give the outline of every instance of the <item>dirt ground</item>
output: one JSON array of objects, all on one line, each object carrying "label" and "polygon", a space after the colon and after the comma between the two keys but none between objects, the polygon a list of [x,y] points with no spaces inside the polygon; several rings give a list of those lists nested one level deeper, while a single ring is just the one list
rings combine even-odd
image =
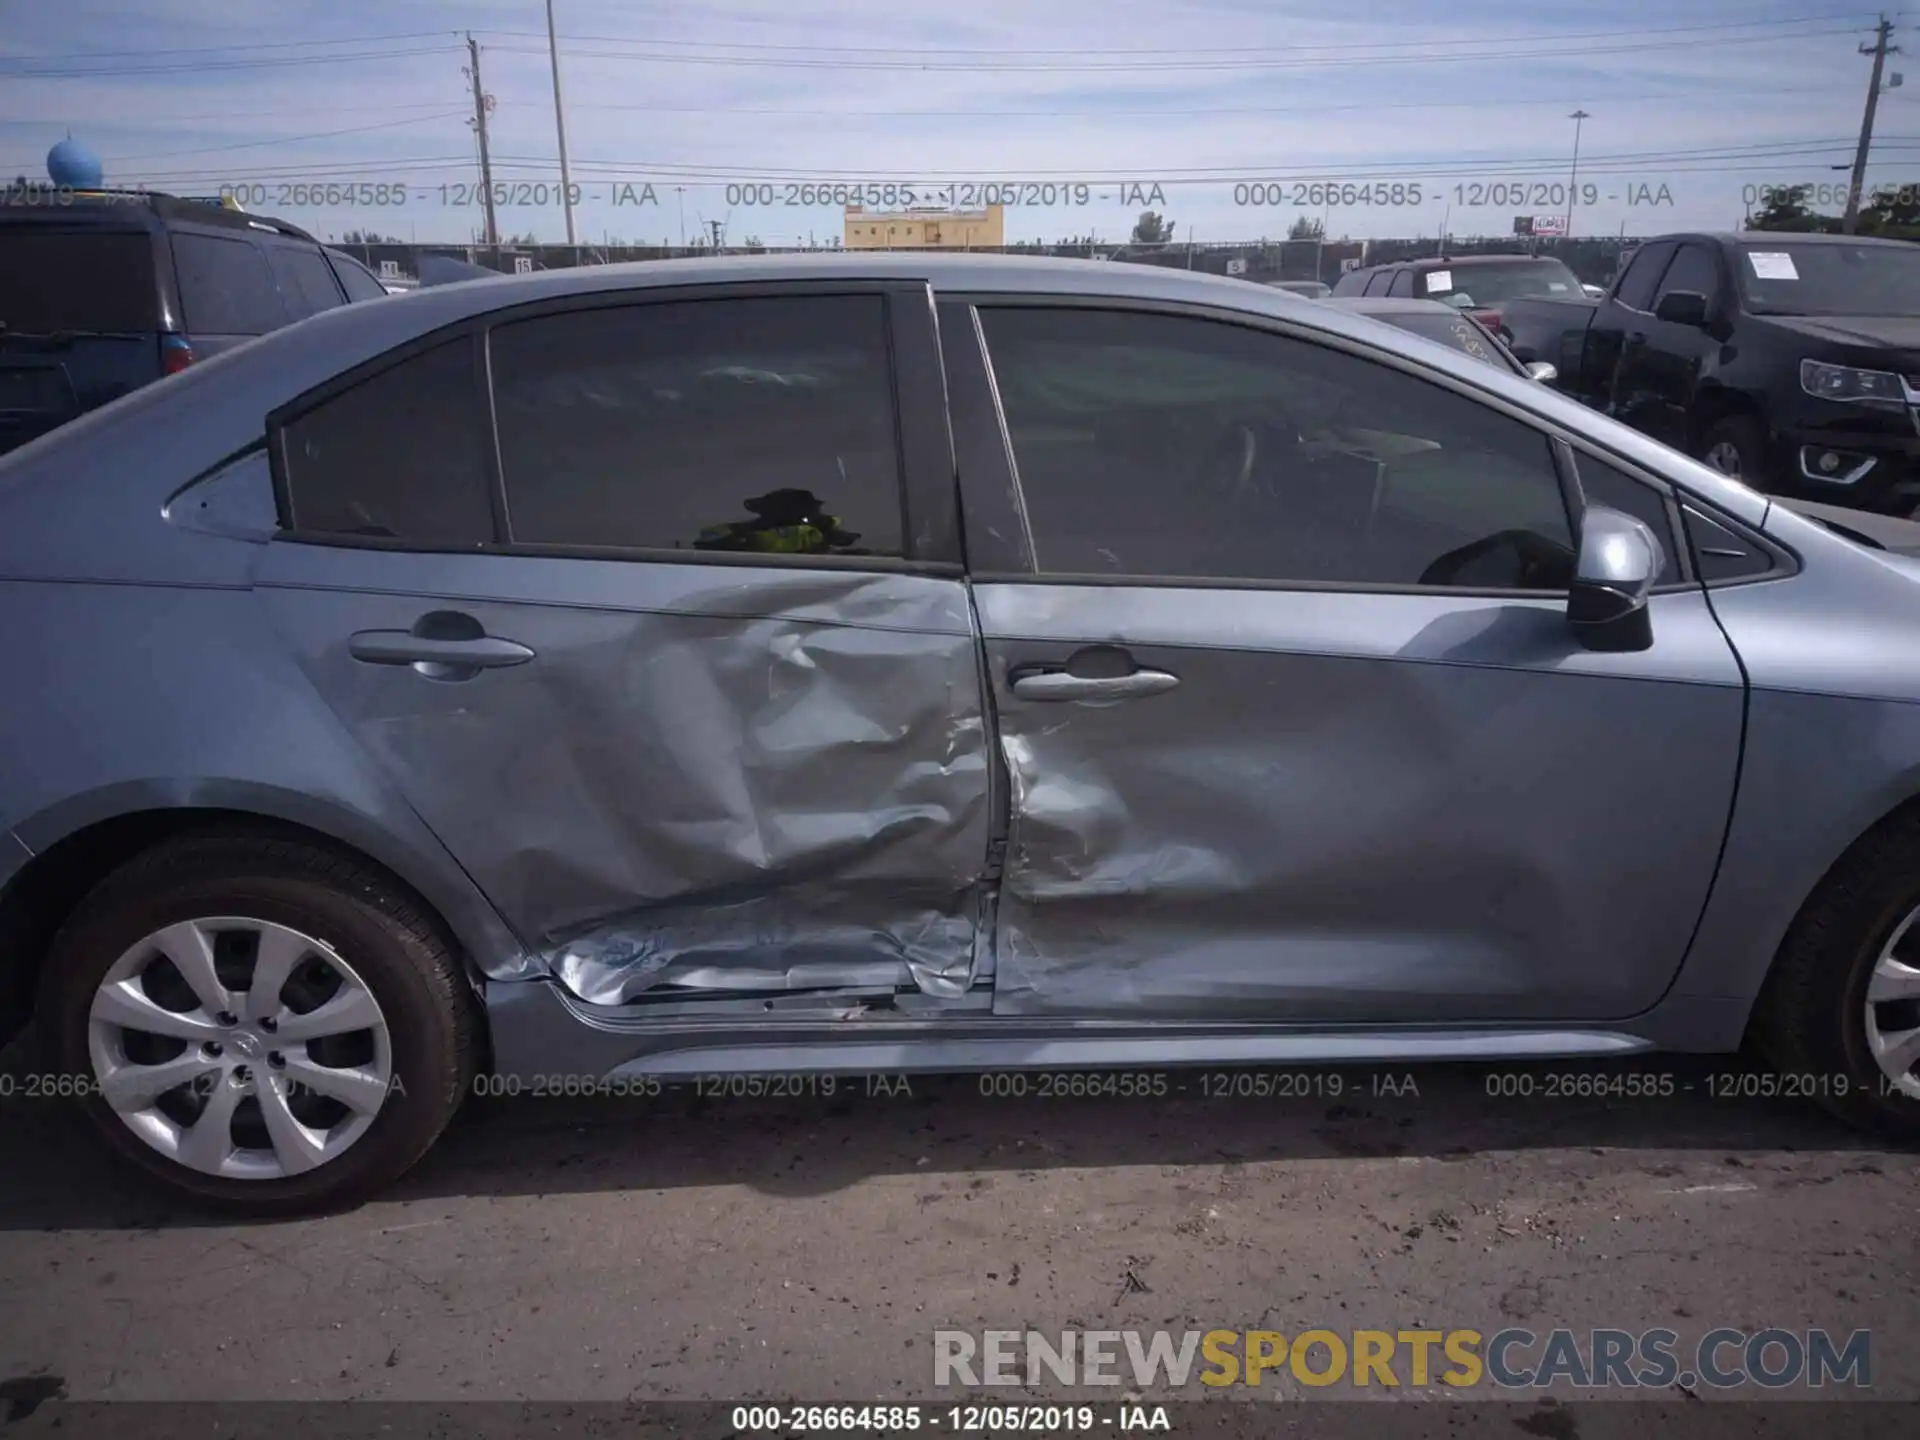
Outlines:
[{"label": "dirt ground", "polygon": [[[1714,1095],[1715,1064],[1659,1064],[1679,1078],[1671,1098],[1548,1098],[1549,1077],[1576,1067],[1343,1071],[1342,1096],[1209,1098],[1197,1073],[1170,1072],[1170,1094],[1151,1099],[984,1096],[979,1077],[915,1078],[877,1090],[843,1079],[830,1099],[487,1100],[471,1108],[426,1163],[391,1194],[351,1214],[297,1223],[238,1225],[178,1211],[111,1167],[51,1103],[0,1101],[0,1378],[7,1396],[118,1399],[620,1400],[767,1397],[840,1402],[946,1398],[931,1383],[935,1328],[1248,1329],[1670,1327],[1691,1338],[1713,1327],[1872,1330],[1876,1397],[1919,1399],[1920,1155],[1858,1136],[1796,1102]],[[1527,1097],[1489,1095],[1520,1072]]]}]

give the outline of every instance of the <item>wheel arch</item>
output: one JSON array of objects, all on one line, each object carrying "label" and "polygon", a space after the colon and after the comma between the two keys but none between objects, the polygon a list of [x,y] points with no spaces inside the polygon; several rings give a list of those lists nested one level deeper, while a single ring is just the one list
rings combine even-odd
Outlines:
[{"label": "wheel arch", "polygon": [[110,873],[155,846],[189,835],[250,834],[293,840],[344,855],[373,870],[419,905],[458,956],[478,999],[489,972],[524,961],[522,946],[459,870],[416,851],[357,816],[307,797],[260,786],[216,786],[184,798],[169,789],[135,782],[78,797],[15,826],[14,835],[31,854],[0,887],[0,1045],[13,1038],[28,1021],[51,942],[91,889]]},{"label": "wheel arch", "polygon": [[1759,401],[1745,392],[1714,383],[1707,383],[1697,391],[1688,415],[1688,453],[1698,453],[1708,429],[1720,421],[1734,415],[1748,415],[1764,423],[1764,409]]},{"label": "wheel arch", "polygon": [[1904,830],[1920,835],[1920,773],[1910,773],[1903,777],[1908,792],[1845,843],[1801,894],[1768,959],[1759,984],[1754,989],[1746,1021],[1746,1033],[1750,1040],[1766,1015],[1782,966],[1782,958],[1809,912],[1818,904],[1833,882],[1862,854],[1885,842],[1891,834]]}]

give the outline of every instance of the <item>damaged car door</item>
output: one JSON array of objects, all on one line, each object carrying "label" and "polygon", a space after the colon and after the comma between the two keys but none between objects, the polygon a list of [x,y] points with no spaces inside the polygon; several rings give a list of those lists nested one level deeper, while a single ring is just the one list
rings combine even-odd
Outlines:
[{"label": "damaged car door", "polygon": [[[1006,872],[996,917],[996,1015],[1371,1023],[1627,1017],[1654,1003],[1678,971],[1716,870],[1741,748],[1743,677],[1699,587],[1677,566],[1651,596],[1652,648],[1624,654],[1584,649],[1567,619],[1575,549],[1563,457],[1545,431],[1476,389],[1274,321],[1123,302],[981,297],[974,308],[942,306],[969,550],[1011,800]],[[1664,500],[1645,481],[1583,456],[1579,466],[1612,504],[1650,515],[1676,554]]]},{"label": "damaged car door", "polygon": [[256,582],[276,624],[321,695],[529,946],[531,974],[549,973],[588,1004],[778,992],[916,992],[957,999],[973,986],[987,847],[987,755],[976,637],[962,573],[931,299],[926,285],[893,283],[621,290],[500,312],[364,367],[272,418],[284,525]]}]

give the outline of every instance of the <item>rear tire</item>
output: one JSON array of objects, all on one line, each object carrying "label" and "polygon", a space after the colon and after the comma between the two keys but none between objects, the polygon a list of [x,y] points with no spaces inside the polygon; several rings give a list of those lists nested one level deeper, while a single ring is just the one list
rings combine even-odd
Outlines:
[{"label": "rear tire", "polygon": [[1736,413],[1712,422],[1701,435],[1699,458],[1711,467],[1757,489],[1768,490],[1773,478],[1769,472],[1765,433],[1758,419],[1748,414]]},{"label": "rear tire", "polygon": [[[1920,1138],[1920,815],[1902,815],[1864,838],[1835,866],[1791,926],[1756,1008],[1752,1032],[1761,1052],[1792,1084],[1792,1093],[1804,1094],[1855,1127],[1898,1139]],[[1886,1066],[1875,1056],[1875,1039],[1893,1057]],[[1910,1030],[1914,1038],[1904,1047],[1897,1042]],[[1888,998],[1869,1004],[1869,991]]]},{"label": "rear tire", "polygon": [[[420,905],[366,864],[315,846],[275,838],[223,834],[170,841],[134,859],[95,887],[54,941],[43,975],[37,1025],[47,1068],[70,1082],[93,1129],[116,1155],[185,1198],[259,1216],[297,1214],[355,1203],[399,1178],[433,1146],[470,1090],[478,1048],[478,1008],[452,947]],[[157,1092],[176,1069],[191,1076],[178,1088]],[[209,987],[226,998],[217,1014],[204,998]],[[278,968],[269,963],[269,941],[278,947]]]}]

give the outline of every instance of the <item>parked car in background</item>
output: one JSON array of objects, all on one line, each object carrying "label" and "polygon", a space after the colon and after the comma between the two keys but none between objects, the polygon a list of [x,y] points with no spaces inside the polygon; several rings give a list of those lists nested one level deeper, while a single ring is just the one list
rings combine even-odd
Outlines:
[{"label": "parked car in background", "polygon": [[1328,303],[1351,313],[1364,315],[1395,327],[1437,341],[1504,370],[1543,382],[1551,382],[1557,378],[1553,365],[1542,362],[1522,363],[1500,339],[1468,313],[1438,301],[1347,297],[1330,299]]},{"label": "parked car in background", "polygon": [[119,401],[0,460],[0,609],[14,684],[0,712],[0,1013],[35,1020],[46,1082],[123,1158],[186,1195],[270,1213],[341,1202],[391,1182],[431,1147],[485,1069],[493,1092],[646,1095],[698,1075],[1517,1059],[1735,1050],[1746,1035],[1850,1123],[1910,1135],[1920,1121],[1920,595],[1911,524],[1853,541],[1485,357],[1240,281],[1142,265],[903,252],[645,262],[428,287],[401,303],[342,306]]},{"label": "parked car in background", "polygon": [[1920,248],[1906,241],[1812,234],[1760,232],[1675,234],[1644,242],[1602,300],[1527,299],[1506,307],[1515,353],[1555,364],[1565,392],[1764,491],[1899,515],[1913,514],[1920,496]]},{"label": "parked car in background", "polygon": [[1317,280],[1271,280],[1262,282],[1270,288],[1278,289],[1316,299],[1325,298],[1331,294],[1331,287]]},{"label": "parked car in background", "polygon": [[0,454],[143,385],[313,313],[386,291],[365,271],[292,225],[205,202],[145,192],[11,191],[0,197]]},{"label": "parked car in background", "polygon": [[1518,255],[1476,255],[1453,257],[1428,257],[1361,268],[1344,274],[1333,288],[1333,295],[1435,300],[1465,310],[1503,340],[1508,337],[1503,317],[1507,304],[1522,297],[1581,297],[1581,282],[1563,262],[1555,258]]}]

